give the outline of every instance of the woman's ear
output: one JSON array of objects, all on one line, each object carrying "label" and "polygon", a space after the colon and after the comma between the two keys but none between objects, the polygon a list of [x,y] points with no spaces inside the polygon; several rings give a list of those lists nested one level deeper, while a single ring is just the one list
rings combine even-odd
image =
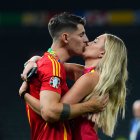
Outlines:
[{"label": "woman's ear", "polygon": [[102,51],[101,51],[98,57],[101,58],[104,56],[105,52],[104,50]]}]

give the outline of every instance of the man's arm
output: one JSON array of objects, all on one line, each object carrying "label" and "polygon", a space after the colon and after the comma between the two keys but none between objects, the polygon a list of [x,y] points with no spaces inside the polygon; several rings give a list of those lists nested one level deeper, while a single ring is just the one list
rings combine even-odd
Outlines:
[{"label": "man's arm", "polygon": [[[24,96],[24,99],[29,106],[39,115],[40,115],[48,122],[54,122],[59,120],[68,119],[74,118],[81,115],[86,113],[89,112],[93,112],[95,113],[101,111],[105,105],[106,104],[101,104],[101,99],[100,101],[98,96],[95,97],[90,101],[83,103],[71,105],[67,104],[60,103],[59,101],[60,95],[57,93],[50,91],[42,91],[41,96],[42,100],[42,104],[40,106],[40,101],[34,97],[32,96],[27,92],[26,93]],[[66,117],[61,114],[64,114],[67,113],[67,118],[64,118]],[[25,91],[22,87],[21,89],[20,94],[22,94],[22,88],[24,92]],[[67,111],[67,107],[65,110],[65,106],[68,106],[69,108]],[[67,102],[64,99],[65,103]],[[54,101],[51,101],[52,100]],[[70,100],[69,101],[70,103]]]},{"label": "man's arm", "polygon": [[[66,112],[63,110],[63,106],[65,106],[65,105],[59,102],[60,95],[57,93],[50,91],[43,91],[39,94],[41,94],[42,104],[40,104],[40,100],[34,97],[27,92],[26,93],[24,96],[24,99],[27,104],[39,115],[41,115],[44,119],[45,120],[49,122],[57,121],[62,119],[60,117],[63,112]],[[80,107],[78,104],[73,106],[74,105],[67,105],[71,108],[67,111],[71,114],[69,115],[68,113],[68,117],[67,119],[73,118],[80,115],[85,113],[88,112],[88,110],[90,103],[88,104],[89,103],[85,104],[85,102],[82,107],[80,103]],[[27,89],[25,87],[23,88],[24,83],[23,85],[22,83],[19,94],[23,94],[21,93]],[[89,109],[89,112],[91,111],[92,113],[93,109]],[[95,104],[97,104],[97,102],[95,98]],[[95,113],[97,111],[98,113],[97,109],[95,109]],[[58,100],[55,99],[59,98],[58,99]],[[85,109],[82,108],[85,107]],[[80,114],[78,113],[80,111]],[[93,104],[92,102],[91,104]],[[70,109],[72,108],[72,110]],[[78,112],[76,111],[78,110]]]},{"label": "man's arm", "polygon": [[[43,118],[45,120],[49,122],[53,122],[64,119],[64,118],[65,116],[61,115],[64,114],[66,114],[67,118],[66,118],[65,119],[70,119],[81,115],[86,113],[91,112],[96,113],[102,111],[105,106],[106,106],[108,99],[108,97],[102,98],[101,98],[97,96],[94,97],[90,100],[86,102],[82,103],[78,103],[82,99],[91,92],[93,87],[88,85],[91,85],[91,81],[93,83],[92,79],[90,74],[86,76],[85,75],[83,76],[79,79],[78,80],[71,89],[64,97],[62,100],[65,103],[69,103],[72,105],[60,103],[60,96],[58,93],[51,91],[46,91],[48,90],[41,91],[40,96],[40,100],[41,108],[39,109],[39,99],[37,103],[36,100],[33,104],[33,98],[27,93],[24,98],[25,98],[26,102],[32,101],[32,103],[27,103],[34,106],[36,105],[36,107],[32,107],[34,110],[35,108],[39,111],[37,111],[40,115],[40,109],[41,109],[41,115]],[[95,76],[94,78],[96,79]],[[29,98],[31,99],[28,99]],[[76,104],[73,103],[76,103]]]},{"label": "man's arm", "polygon": [[24,81],[21,86],[19,90],[19,96],[24,99],[24,100],[32,109],[34,111],[39,115],[41,115],[40,108],[40,103],[39,99],[36,98],[31,95],[27,92],[28,87],[28,83],[25,81]]},{"label": "man's arm", "polygon": [[58,93],[55,93],[51,91],[42,91],[41,94],[40,102],[41,106],[41,115],[44,120],[48,122],[53,122],[61,120],[61,121],[71,119],[82,115],[89,112],[94,112],[94,113],[102,111],[102,110],[104,106],[100,100],[100,104],[102,104],[102,108],[99,108],[99,107],[95,105],[94,101],[92,100],[86,102],[74,104],[65,104],[58,101],[60,101],[60,97],[59,97]]}]

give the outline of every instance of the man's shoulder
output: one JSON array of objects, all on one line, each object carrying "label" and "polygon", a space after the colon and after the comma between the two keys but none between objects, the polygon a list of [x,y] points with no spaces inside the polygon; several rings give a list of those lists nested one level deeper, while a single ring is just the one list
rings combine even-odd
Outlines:
[{"label": "man's shoulder", "polygon": [[40,66],[45,64],[50,65],[51,65],[54,60],[55,62],[55,58],[52,57],[49,53],[45,53],[42,57],[42,58],[38,60],[37,64]]},{"label": "man's shoulder", "polygon": [[55,75],[59,77],[61,77],[62,72],[65,70],[63,64],[60,63],[55,57],[50,54],[46,53],[47,54],[44,54],[40,60],[39,59],[37,63],[38,67],[38,71],[39,71],[47,73],[53,73],[53,75]]}]

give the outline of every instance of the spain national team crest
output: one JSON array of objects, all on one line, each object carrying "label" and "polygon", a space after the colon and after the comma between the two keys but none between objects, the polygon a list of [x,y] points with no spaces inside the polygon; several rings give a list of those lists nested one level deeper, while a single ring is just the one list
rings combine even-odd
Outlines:
[{"label": "spain national team crest", "polygon": [[50,81],[50,85],[54,88],[58,88],[60,84],[60,78],[56,77],[51,77]]}]

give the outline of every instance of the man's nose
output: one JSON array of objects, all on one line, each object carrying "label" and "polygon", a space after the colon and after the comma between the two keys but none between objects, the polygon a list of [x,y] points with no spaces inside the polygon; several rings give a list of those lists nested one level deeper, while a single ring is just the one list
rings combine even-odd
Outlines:
[{"label": "man's nose", "polygon": [[84,40],[85,42],[89,42],[89,40],[86,34],[84,34]]}]

